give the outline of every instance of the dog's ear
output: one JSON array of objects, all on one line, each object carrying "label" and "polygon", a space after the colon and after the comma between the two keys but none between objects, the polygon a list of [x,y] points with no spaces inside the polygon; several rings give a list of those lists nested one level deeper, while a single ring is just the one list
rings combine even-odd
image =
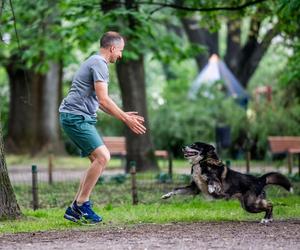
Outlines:
[{"label": "dog's ear", "polygon": [[215,152],[215,147],[211,145],[209,145],[208,150],[210,152]]}]

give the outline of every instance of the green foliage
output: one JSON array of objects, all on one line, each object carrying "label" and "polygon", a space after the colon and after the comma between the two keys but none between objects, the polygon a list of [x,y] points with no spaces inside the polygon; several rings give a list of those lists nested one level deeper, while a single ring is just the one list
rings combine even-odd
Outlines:
[{"label": "green foliage", "polygon": [[[183,68],[176,71],[174,80],[170,80],[164,91],[166,102],[157,109],[151,113],[152,119],[151,128],[154,135],[154,140],[157,148],[168,148],[172,149],[175,155],[180,154],[180,150],[183,145],[189,144],[195,141],[215,142],[215,129],[217,125],[231,125],[232,137],[233,141],[238,138],[241,124],[244,124],[246,117],[246,111],[238,105],[233,98],[228,98],[220,89],[222,83],[216,84],[211,87],[204,87],[199,90],[198,98],[195,100],[188,100],[188,90],[191,80],[185,79],[184,81],[184,76],[189,76],[188,70]],[[181,78],[176,79],[176,75]]]},{"label": "green foliage", "polygon": [[300,136],[299,125],[300,105],[294,106],[287,108],[283,106],[280,102],[275,103],[275,100],[273,104],[259,104],[259,106],[254,112],[249,122],[248,131],[248,135],[252,142],[256,148],[256,157],[264,157],[268,150],[268,144],[267,140],[268,136]]},{"label": "green foliage", "polygon": [[299,41],[294,45],[293,50],[294,54],[290,57],[286,67],[283,72],[280,79],[280,85],[284,91],[284,98],[285,104],[289,105],[290,106],[295,105],[299,105],[300,97],[300,73],[299,69],[300,59],[300,43]]}]

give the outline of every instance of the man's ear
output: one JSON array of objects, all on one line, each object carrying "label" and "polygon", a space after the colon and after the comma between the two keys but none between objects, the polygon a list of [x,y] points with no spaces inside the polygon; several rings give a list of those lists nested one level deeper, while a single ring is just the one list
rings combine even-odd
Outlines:
[{"label": "man's ear", "polygon": [[115,50],[115,46],[110,46],[110,52],[113,52]]}]

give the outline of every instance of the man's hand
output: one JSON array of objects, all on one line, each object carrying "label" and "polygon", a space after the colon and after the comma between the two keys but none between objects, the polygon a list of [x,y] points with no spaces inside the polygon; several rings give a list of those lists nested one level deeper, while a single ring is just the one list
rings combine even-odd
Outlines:
[{"label": "man's hand", "polygon": [[125,112],[127,116],[125,122],[125,123],[134,133],[138,134],[142,134],[146,133],[146,127],[143,125],[144,121],[144,117],[143,117],[139,115],[138,116],[138,112],[133,111],[129,112]]}]

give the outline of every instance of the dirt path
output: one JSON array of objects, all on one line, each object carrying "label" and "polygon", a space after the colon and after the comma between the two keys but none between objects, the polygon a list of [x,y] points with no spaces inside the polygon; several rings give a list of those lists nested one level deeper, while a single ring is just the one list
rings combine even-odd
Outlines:
[{"label": "dirt path", "polygon": [[300,220],[294,220],[292,221],[276,221],[268,225],[262,225],[256,222],[216,222],[210,223],[206,222],[196,223],[178,223],[161,225],[155,224],[146,224],[123,228],[104,228],[100,225],[88,231],[80,231],[42,232],[4,235],[0,235],[0,249],[85,249],[181,249],[267,249],[300,249]]}]

